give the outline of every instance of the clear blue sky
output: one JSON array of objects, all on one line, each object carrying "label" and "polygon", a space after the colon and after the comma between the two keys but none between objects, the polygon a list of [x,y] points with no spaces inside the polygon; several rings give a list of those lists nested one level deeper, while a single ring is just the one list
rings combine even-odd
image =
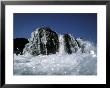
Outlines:
[{"label": "clear blue sky", "polygon": [[95,43],[96,45],[97,41],[97,14],[95,13],[15,13],[14,16],[14,38],[30,38],[31,34],[31,32],[35,30],[36,28],[41,27],[44,25],[45,26],[47,26],[53,29],[53,31],[55,31],[60,34],[66,34],[64,33],[72,34],[75,38],[80,37]]}]

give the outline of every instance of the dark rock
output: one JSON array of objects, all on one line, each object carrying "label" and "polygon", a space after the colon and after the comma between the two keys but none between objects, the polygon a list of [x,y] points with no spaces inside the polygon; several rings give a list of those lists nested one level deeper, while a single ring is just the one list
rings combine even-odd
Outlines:
[{"label": "dark rock", "polygon": [[65,52],[68,52],[66,53],[71,54],[72,52],[70,42],[71,42],[71,38],[68,34],[64,34],[64,38],[65,48]]},{"label": "dark rock", "polygon": [[[59,45],[58,37],[57,33],[53,31],[48,27],[43,27],[38,30],[41,43],[40,42],[41,54],[54,54],[58,51]],[[42,38],[43,40],[44,41],[41,40]],[[45,41],[45,39],[46,39],[46,40]]]},{"label": "dark rock", "polygon": [[77,52],[79,48],[79,45],[77,44],[79,44],[77,40],[72,37],[72,36],[68,34],[64,34],[64,38],[65,46],[65,52],[69,54]]},{"label": "dark rock", "polygon": [[15,52],[18,56],[18,54],[23,54],[23,50],[26,44],[29,42],[28,39],[24,38],[15,38],[13,44],[14,42],[14,54]]},{"label": "dark rock", "polygon": [[50,54],[54,54],[58,51],[59,47],[59,42],[57,33],[53,31],[48,27],[42,27],[38,29],[32,33],[29,43],[27,44],[24,50],[24,53],[27,52],[35,56],[41,54],[46,55]]}]

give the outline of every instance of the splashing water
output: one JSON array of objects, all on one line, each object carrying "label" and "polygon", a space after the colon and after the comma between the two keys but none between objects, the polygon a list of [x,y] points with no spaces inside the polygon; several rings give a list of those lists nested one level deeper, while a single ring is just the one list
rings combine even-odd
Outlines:
[{"label": "splashing water", "polygon": [[63,35],[59,35],[59,44],[60,42],[59,47],[59,53],[60,55],[65,54],[65,46],[64,48],[65,44],[64,46],[64,40]]},{"label": "splashing water", "polygon": [[86,53],[80,54],[82,53],[74,53],[70,55],[66,54],[62,55],[57,54],[47,55],[32,56],[18,55],[18,57],[15,53],[14,58],[14,75],[96,75],[97,73],[97,57],[95,57],[91,54]]}]

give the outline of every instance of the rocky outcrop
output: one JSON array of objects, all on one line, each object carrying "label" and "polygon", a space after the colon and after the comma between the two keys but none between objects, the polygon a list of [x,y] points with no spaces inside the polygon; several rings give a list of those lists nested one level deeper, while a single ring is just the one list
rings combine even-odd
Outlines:
[{"label": "rocky outcrop", "polygon": [[91,43],[83,40],[81,39],[76,39],[72,36],[70,34],[66,34],[62,35],[58,34],[50,29],[49,27],[42,27],[35,30],[35,31],[31,33],[31,38],[27,40],[28,39],[14,39],[14,53],[18,54],[21,53],[19,54],[24,54],[28,53],[34,56],[41,55],[41,54],[44,55],[54,54],[58,52],[60,54],[66,54],[64,53],[70,54],[75,53],[80,50],[83,53],[90,52],[90,49],[88,48],[94,49],[91,47]]},{"label": "rocky outcrop", "polygon": [[14,53],[19,54],[23,54],[23,50],[26,44],[29,43],[28,39],[24,38],[15,38],[14,41]]},{"label": "rocky outcrop", "polygon": [[45,55],[52,54],[56,54],[54,53],[58,52],[59,46],[59,42],[57,33],[51,30],[50,28],[46,27],[42,27],[36,30],[37,31],[32,32],[31,37],[29,40],[29,42],[24,49],[24,52],[22,53],[26,53],[27,52],[33,55],[37,55],[41,54]]},{"label": "rocky outcrop", "polygon": [[68,34],[64,34],[64,39],[65,47],[65,51],[69,54],[77,52],[78,48],[79,48],[78,45],[77,41],[70,35]]}]

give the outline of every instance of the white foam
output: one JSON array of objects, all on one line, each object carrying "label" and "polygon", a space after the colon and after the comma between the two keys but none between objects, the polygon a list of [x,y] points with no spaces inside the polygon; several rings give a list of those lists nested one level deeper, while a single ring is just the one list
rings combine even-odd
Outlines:
[{"label": "white foam", "polygon": [[68,55],[69,54],[58,55],[60,54],[46,55],[40,55],[35,57],[31,57],[27,59],[28,58],[23,58],[22,55],[16,56],[15,54],[14,57],[14,75],[96,75],[97,69],[97,61],[96,57],[95,57],[90,54],[86,53],[80,54],[82,53],[75,53]]}]

